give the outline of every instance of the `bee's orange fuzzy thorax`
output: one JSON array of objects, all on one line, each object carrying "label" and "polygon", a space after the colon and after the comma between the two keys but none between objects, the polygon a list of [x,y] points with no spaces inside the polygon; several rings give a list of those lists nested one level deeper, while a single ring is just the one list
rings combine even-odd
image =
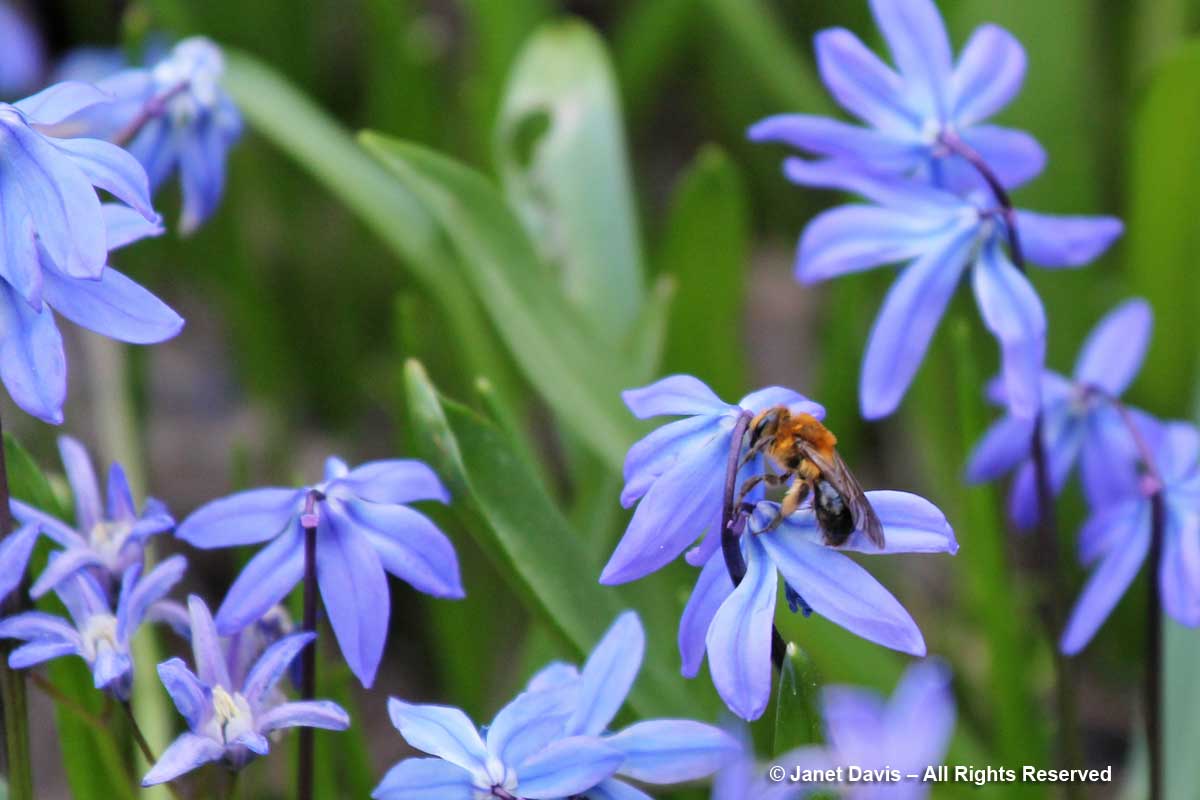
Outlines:
[{"label": "bee's orange fuzzy thorax", "polygon": [[836,436],[818,420],[811,415],[802,413],[794,416],[795,434],[806,441],[824,454],[832,454],[838,441]]}]

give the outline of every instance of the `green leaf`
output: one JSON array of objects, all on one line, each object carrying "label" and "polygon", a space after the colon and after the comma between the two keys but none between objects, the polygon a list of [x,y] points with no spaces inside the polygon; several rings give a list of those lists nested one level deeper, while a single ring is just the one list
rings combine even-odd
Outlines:
[{"label": "green leaf", "polygon": [[794,644],[789,644],[783,669],[778,672],[772,754],[778,756],[800,746],[821,742],[821,722],[818,706],[819,677],[814,664],[807,654]]},{"label": "green leaf", "polygon": [[566,20],[545,24],[531,36],[511,73],[494,132],[496,161],[504,193],[540,249],[542,260],[558,270],[566,300],[585,316],[593,334],[612,347],[622,340],[639,314],[644,297],[644,277],[630,168],[614,74],[603,40],[582,21]]},{"label": "green leaf", "polygon": [[[74,800],[133,800],[136,796],[133,779],[127,770],[126,762],[117,744],[122,740],[109,729],[98,728],[66,704],[59,703],[54,706],[58,739],[62,744],[63,769]],[[47,665],[47,674],[57,689],[72,701],[73,705],[96,717],[103,713],[104,695],[94,688],[92,676],[82,660],[74,658],[55,659]]]},{"label": "green leaf", "polygon": [[720,149],[710,146],[704,148],[676,187],[658,263],[661,272],[674,276],[678,287],[671,315],[664,372],[696,375],[710,385],[719,396],[729,398],[744,393],[746,386],[745,358],[739,337],[733,334],[740,330],[747,279],[746,268],[749,255],[749,222],[744,187],[735,165]]},{"label": "green leaf", "polygon": [[1200,685],[1195,678],[1196,666],[1200,661],[1200,631],[1183,627],[1169,618],[1164,621],[1164,661],[1162,719],[1164,742],[1164,797],[1183,798],[1200,796],[1200,761],[1195,756],[1195,744],[1200,736]]},{"label": "green leaf", "polygon": [[11,435],[5,433],[3,438],[4,442],[4,455],[10,494],[13,498],[21,500],[35,507],[62,519],[68,518],[50,483],[26,449]]},{"label": "green leaf", "polygon": [[641,611],[650,635],[646,658],[630,702],[644,716],[685,713],[696,706],[688,697],[685,682],[671,669],[678,657],[673,653],[674,638],[650,620],[640,604],[628,601],[634,592],[628,587],[601,587],[580,540],[503,432],[465,407],[440,397],[418,362],[409,361],[405,373],[412,427],[418,438],[418,451],[438,472],[451,489],[454,511],[463,517],[464,528],[472,534],[528,608],[544,620],[580,657],[589,652],[621,610],[634,607]]},{"label": "green leaf", "polygon": [[421,198],[427,209],[437,218],[457,252],[468,284],[485,308],[526,377],[563,421],[616,471],[622,467],[626,448],[637,438],[640,428],[620,402],[620,391],[637,384],[629,365],[583,331],[547,277],[530,240],[496,189],[480,174],[430,150],[368,132],[361,135],[364,143],[401,182]]}]

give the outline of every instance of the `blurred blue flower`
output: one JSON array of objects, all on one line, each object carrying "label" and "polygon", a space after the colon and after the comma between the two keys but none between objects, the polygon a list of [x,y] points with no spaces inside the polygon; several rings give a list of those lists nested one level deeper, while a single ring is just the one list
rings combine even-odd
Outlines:
[{"label": "blurred blue flower", "polygon": [[[894,412],[911,382],[964,270],[970,268],[975,296],[983,319],[1001,345],[1005,392],[1013,415],[1032,418],[1040,406],[1039,387],[1044,359],[1046,321],[1041,301],[1025,275],[1010,260],[1006,252],[1007,224],[990,192],[974,192],[964,197],[911,180],[864,173],[843,162],[811,163],[792,158],[785,164],[789,178],[803,185],[843,189],[866,196],[874,205],[848,204],[824,212],[808,223],[800,242],[796,268],[797,279],[807,284],[892,263],[908,262],[889,291],[872,330],[863,363],[860,386],[862,412],[866,418],[879,418]],[[1086,264],[1104,252],[1123,230],[1116,218],[1051,216],[1018,210],[1015,215],[1023,252],[1028,261],[1046,267],[1072,267]]]},{"label": "blurred blue flower", "polygon": [[64,435],[57,442],[75,504],[76,528],[20,500],[11,500],[12,512],[23,527],[0,544],[0,600],[15,588],[24,572],[37,534],[44,534],[63,547],[33,585],[30,594],[38,598],[78,571],[86,570],[109,590],[118,585],[124,572],[134,564],[142,564],[146,539],[173,527],[175,522],[162,502],[150,498],[138,515],[123,469],[115,462],[110,469],[107,488],[107,510],[102,504],[99,486],[86,450],[79,441]]},{"label": "blurred blue flower", "polygon": [[[1090,333],[1078,357],[1071,378],[1046,369],[1041,378],[1042,436],[1050,485],[1055,495],[1061,491],[1076,461],[1080,461],[1084,489],[1093,506],[1100,506],[1121,489],[1113,486],[1114,477],[1113,462],[1121,457],[1129,461],[1136,457],[1125,426],[1112,401],[1120,397],[1138,372],[1147,348],[1152,325],[1152,310],[1144,300],[1136,299],[1125,302],[1107,314]],[[1031,456],[1033,420],[1009,413],[994,424],[976,446],[967,468],[967,479],[974,482],[993,480],[1016,467],[1009,503],[1010,516],[1020,528],[1032,528],[1039,519],[1035,466]],[[989,389],[990,398],[999,405],[1007,405],[1004,386],[996,381]]]},{"label": "blurred blue flower", "polygon": [[304,532],[300,518],[309,494],[314,493],[319,521],[316,540],[317,578],[324,606],[348,666],[367,688],[373,683],[386,640],[390,603],[386,574],[390,572],[424,593],[443,598],[464,597],[456,554],[450,541],[427,517],[404,504],[422,500],[450,501],[448,493],[429,466],[415,460],[388,460],[365,463],[351,471],[342,460],[332,457],[326,461],[324,481],[314,487],[254,489],[208,503],[183,521],[175,535],[196,547],[208,549],[271,542],[250,560],[230,589],[215,617],[221,634],[230,635],[261,618],[302,579],[304,572]]},{"label": "blurred blue flower", "polygon": [[11,3],[0,1],[0,96],[11,97],[36,86],[41,79],[45,64],[44,48],[40,36],[29,20],[16,10]]},{"label": "blurred blue flower", "polygon": [[[800,766],[805,769],[829,769],[854,766],[866,770],[896,769],[903,777],[899,783],[864,783],[833,786],[809,785],[804,793],[834,789],[843,797],[876,800],[917,800],[928,796],[932,783],[906,778],[911,774],[922,776],[926,769],[943,764],[955,724],[956,714],[949,669],[939,661],[930,660],[910,666],[887,702],[873,691],[847,686],[826,686],[821,693],[821,711],[825,729],[826,745],[800,748],[779,759],[778,763]],[[799,796],[798,787],[766,796],[774,800]]]},{"label": "blurred blue flower", "polygon": [[1123,458],[1110,459],[1113,487],[1123,487],[1122,491],[1094,510],[1082,527],[1078,542],[1080,561],[1095,567],[1074,608],[1060,642],[1061,651],[1073,655],[1086,646],[1132,582],[1151,548],[1153,494],[1161,492],[1165,512],[1161,559],[1150,579],[1159,581],[1164,611],[1179,623],[1191,627],[1200,626],[1200,464],[1200,434],[1193,425],[1181,422],[1161,422],[1141,412],[1129,411],[1129,417],[1152,456],[1157,475]]},{"label": "blurred blue flower", "polygon": [[824,117],[802,114],[784,114],[763,120],[750,128],[749,137],[756,141],[780,141],[815,155],[854,161],[871,170],[915,176],[941,186],[960,188],[981,185],[973,168],[955,155],[948,143],[958,140],[979,153],[1009,188],[1034,178],[1044,168],[1045,156],[1037,141],[1023,132],[980,123],[1007,105],[1020,89],[1027,64],[1023,48],[1010,33],[992,24],[976,28],[955,65],[947,33],[932,0],[871,0],[871,10],[893,56],[898,72],[883,63],[852,33],[840,27],[819,32],[814,42],[820,77],[841,106],[868,125],[861,127]]},{"label": "blurred blue flower", "polygon": [[810,506],[802,507],[772,531],[764,533],[779,514],[779,504],[765,501],[757,505],[739,542],[748,572],[735,590],[720,551],[714,552],[703,568],[681,618],[678,638],[684,676],[695,677],[707,650],[710,672],[716,689],[731,711],[745,720],[756,720],[765,710],[771,690],[771,639],[776,606],[779,573],[807,613],[813,612],[872,642],[918,656],[926,654],[925,642],[913,619],[897,600],[865,570],[840,550],[871,554],[957,552],[958,544],[943,513],[922,497],[902,492],[876,491],[866,493],[883,526],[887,546],[881,551],[860,531],[855,531],[840,548],[827,545]]},{"label": "blurred blue flower", "polygon": [[[638,579],[670,563],[706,531],[712,533],[690,561],[701,564],[719,544],[719,527],[732,431],[742,412],[754,413],[779,404],[823,419],[825,409],[796,392],[779,387],[769,387],[744,396],[735,406],[722,401],[701,381],[689,375],[673,375],[648,386],[623,392],[624,401],[638,419],[666,415],[686,417],[662,426],[630,447],[624,466],[625,485],[620,498],[624,508],[639,503],[623,537],[603,571],[600,583],[617,584]],[[741,480],[765,471],[760,456],[743,468]]]},{"label": "blurred blue flower", "polygon": [[155,618],[154,607],[183,576],[188,564],[183,556],[177,555],[165,560],[143,577],[141,564],[132,565],[123,575],[115,615],[103,588],[93,577],[85,573],[78,573],[57,586],[56,592],[68,610],[74,626],[59,617],[40,611],[23,612],[0,621],[0,638],[20,639],[26,642],[10,653],[9,664],[13,669],[23,669],[61,656],[76,655],[84,659],[93,673],[95,687],[106,691],[121,700],[129,699],[134,668],[130,647],[133,636],[143,620]]},{"label": "blurred blue flower", "polygon": [[699,779],[712,774],[724,764],[740,755],[742,747],[738,740],[716,726],[689,720],[644,720],[615,733],[607,733],[608,726],[624,702],[641,666],[645,647],[645,629],[636,613],[629,611],[619,616],[589,657],[581,673],[573,664],[553,663],[540,672],[528,683],[527,692],[570,690],[572,700],[561,736],[596,736],[623,753],[625,758],[614,776],[579,794],[589,800],[650,800],[650,796],[616,777],[620,776],[651,784],[670,784]]},{"label": "blurred blue flower", "polygon": [[[3,239],[9,255],[0,270],[0,357],[0,378],[18,407],[46,422],[61,424],[67,387],[66,356],[55,314],[106,337],[133,344],[154,344],[174,337],[185,323],[173,310],[143,287],[108,265],[95,275],[72,275],[49,252],[46,239],[28,229],[29,217],[24,218],[24,233]],[[147,222],[137,211],[108,202],[99,209],[107,247],[114,249],[162,231],[158,224]],[[33,272],[11,272],[25,267],[23,259],[26,250],[34,254]],[[80,139],[72,141],[108,146],[104,143]],[[3,184],[0,180],[0,202],[3,202]],[[19,214],[18,205],[5,207]],[[19,230],[16,222],[7,230]]]},{"label": "blurred blue flower", "polygon": [[160,679],[190,728],[171,743],[141,782],[144,787],[169,781],[204,764],[221,759],[235,771],[270,750],[267,735],[276,730],[301,726],[343,731],[351,724],[348,714],[333,701],[317,700],[287,702],[276,690],[277,683],[299,652],[316,638],[312,632],[287,635],[266,649],[241,680],[233,680],[209,610],[197,596],[188,597],[195,673],[180,658],[172,658],[158,665]]},{"label": "blurred blue flower", "polygon": [[[182,41],[150,68],[128,68],[97,81],[96,86],[113,98],[107,105],[89,108],[62,123],[63,134],[91,136],[124,144],[149,173],[150,186],[157,190],[175,170],[179,172],[182,195],[181,232],[192,233],[214,212],[223,194],[228,153],[242,133],[242,121],[238,109],[220,84],[224,71],[224,59],[218,46],[206,38],[194,37]],[[94,61],[83,61],[79,67],[92,68]]]}]

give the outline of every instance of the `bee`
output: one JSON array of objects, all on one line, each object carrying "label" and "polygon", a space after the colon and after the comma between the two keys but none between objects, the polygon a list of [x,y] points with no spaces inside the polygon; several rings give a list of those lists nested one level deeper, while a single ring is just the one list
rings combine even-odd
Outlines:
[{"label": "bee", "polygon": [[768,529],[773,529],[797,509],[802,501],[811,493],[813,510],[826,544],[836,547],[842,546],[856,529],[861,529],[872,543],[882,549],[885,543],[882,525],[861,487],[836,450],[837,437],[818,420],[808,413],[793,414],[784,406],[776,406],[758,413],[749,424],[749,450],[742,463],[748,463],[756,454],[765,453],[784,474],[776,475],[768,465],[766,474],[749,479],[742,485],[741,498],[762,481],[773,487],[784,485],[789,475],[793,479],[781,502],[780,515]]}]

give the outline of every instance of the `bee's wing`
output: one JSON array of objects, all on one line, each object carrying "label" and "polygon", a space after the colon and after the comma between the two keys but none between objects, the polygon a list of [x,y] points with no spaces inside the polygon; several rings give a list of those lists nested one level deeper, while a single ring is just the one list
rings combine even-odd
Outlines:
[{"label": "bee's wing", "polygon": [[801,446],[806,456],[816,464],[825,478],[842,496],[851,512],[857,529],[863,531],[871,542],[880,549],[884,549],[885,541],[882,524],[866,496],[862,487],[836,451],[833,452],[832,461],[813,448],[802,442]]}]

